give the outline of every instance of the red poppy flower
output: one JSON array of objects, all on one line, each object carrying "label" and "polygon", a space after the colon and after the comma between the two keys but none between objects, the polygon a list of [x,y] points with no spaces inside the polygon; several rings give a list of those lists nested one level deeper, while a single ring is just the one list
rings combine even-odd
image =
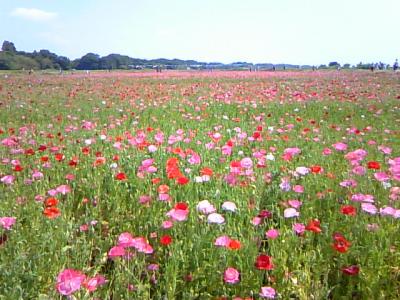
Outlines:
[{"label": "red poppy flower", "polygon": [[205,167],[201,169],[200,172],[201,175],[204,176],[206,175],[211,176],[213,175],[213,170],[211,168]]},{"label": "red poppy flower", "polygon": [[178,178],[177,177],[176,182],[180,185],[184,185],[188,183],[189,181],[189,179],[183,176]]},{"label": "red poppy flower", "polygon": [[161,245],[166,246],[168,246],[172,241],[172,237],[169,235],[163,235],[160,239],[160,241]]},{"label": "red poppy flower", "polygon": [[232,239],[229,242],[227,247],[231,250],[237,250],[241,248],[241,245],[240,241]]},{"label": "red poppy flower", "polygon": [[58,161],[60,161],[64,160],[65,156],[61,153],[56,153],[55,155],[55,159]]},{"label": "red poppy flower", "polygon": [[51,207],[46,207],[43,212],[43,213],[47,218],[52,219],[59,217],[61,215],[60,211],[57,207],[53,206]]},{"label": "red poppy flower", "polygon": [[255,139],[257,139],[261,137],[261,133],[257,131],[253,133],[252,137]]},{"label": "red poppy flower", "polygon": [[355,207],[351,205],[344,205],[340,208],[340,212],[345,215],[354,216],[357,214],[357,211],[356,207]]},{"label": "red poppy flower", "polygon": [[262,254],[258,256],[256,260],[255,267],[260,270],[271,270],[275,267],[274,266],[272,263],[272,259],[270,256],[263,254]]},{"label": "red poppy flower", "polygon": [[25,150],[25,155],[29,155],[28,156],[36,154],[35,153],[35,151],[34,150],[30,148],[30,149]]},{"label": "red poppy flower", "polygon": [[43,156],[39,159],[43,162],[47,162],[49,159],[49,157],[47,156]]},{"label": "red poppy flower", "polygon": [[88,147],[83,147],[85,148],[81,148],[83,149],[81,150],[84,155],[88,155],[90,152],[90,148]]},{"label": "red poppy flower", "polygon": [[346,267],[344,267],[342,268],[342,272],[345,274],[350,276],[354,276],[358,274],[360,270],[360,268],[358,266],[354,265]]},{"label": "red poppy flower", "polygon": [[317,165],[312,166],[310,168],[311,172],[315,174],[319,174],[322,170],[321,166]]},{"label": "red poppy flower", "polygon": [[376,169],[376,170],[380,169],[380,164],[378,162],[374,161],[370,161],[369,163],[368,161],[367,167],[368,165],[368,169]]},{"label": "red poppy flower", "polygon": [[46,199],[45,203],[44,203],[46,207],[50,207],[55,206],[57,205],[59,201],[56,198],[52,197],[47,199]]},{"label": "red poppy flower", "polygon": [[339,233],[335,233],[333,237],[334,241],[333,245],[332,246],[335,250],[341,253],[344,253],[348,251],[348,249],[351,245],[351,243],[347,240],[346,240],[344,236]]},{"label": "red poppy flower", "polygon": [[21,165],[15,165],[14,170],[16,172],[21,172],[23,169]]},{"label": "red poppy flower", "polygon": [[122,172],[117,174],[116,173],[115,179],[116,179],[120,181],[126,180],[127,178],[126,174]]},{"label": "red poppy flower", "polygon": [[187,204],[183,202],[180,202],[176,204],[174,208],[178,210],[187,210],[188,208],[188,204]]},{"label": "red poppy flower", "polygon": [[305,229],[309,231],[311,231],[315,233],[321,233],[322,231],[320,227],[320,221],[317,219],[313,219],[312,221],[311,219]]}]

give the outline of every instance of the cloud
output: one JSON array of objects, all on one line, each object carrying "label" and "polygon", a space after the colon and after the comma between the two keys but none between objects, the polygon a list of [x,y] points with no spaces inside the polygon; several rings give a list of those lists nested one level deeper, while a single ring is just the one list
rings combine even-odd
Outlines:
[{"label": "cloud", "polygon": [[11,12],[11,15],[17,17],[33,21],[48,21],[56,18],[58,13],[50,12],[34,8],[16,8],[15,10]]}]

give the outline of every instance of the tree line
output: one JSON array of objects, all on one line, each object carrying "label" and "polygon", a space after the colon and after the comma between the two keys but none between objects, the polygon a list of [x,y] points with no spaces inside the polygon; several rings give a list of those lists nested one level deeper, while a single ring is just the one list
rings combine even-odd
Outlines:
[{"label": "tree line", "polygon": [[[229,64],[224,64],[216,62],[210,63],[199,62],[194,60],[166,59],[162,58],[149,60],[134,58],[125,55],[115,54],[111,54],[102,57],[94,53],[88,53],[77,59],[71,60],[67,57],[58,55],[47,50],[34,51],[32,52],[18,51],[13,43],[9,41],[4,41],[0,53],[0,70],[43,70],[47,69],[68,70],[102,70],[125,69],[143,69],[147,68],[182,69],[230,69],[255,71],[260,70],[310,69],[341,68],[351,68],[350,64],[345,64],[342,66],[337,62],[331,62],[327,65],[313,66],[307,65],[273,64],[269,63],[255,64],[244,62],[236,62]],[[360,64],[352,67],[362,69],[368,69],[372,66],[376,66],[376,64]],[[383,66],[384,64],[380,62],[379,66]],[[387,65],[385,64],[385,70]]]}]

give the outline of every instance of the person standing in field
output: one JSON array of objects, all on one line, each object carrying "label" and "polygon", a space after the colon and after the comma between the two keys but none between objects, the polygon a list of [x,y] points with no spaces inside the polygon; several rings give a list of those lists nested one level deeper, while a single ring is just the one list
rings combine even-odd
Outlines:
[{"label": "person standing in field", "polygon": [[396,59],[394,65],[393,63],[393,68],[394,72],[396,72],[399,66],[398,65],[398,59]]}]

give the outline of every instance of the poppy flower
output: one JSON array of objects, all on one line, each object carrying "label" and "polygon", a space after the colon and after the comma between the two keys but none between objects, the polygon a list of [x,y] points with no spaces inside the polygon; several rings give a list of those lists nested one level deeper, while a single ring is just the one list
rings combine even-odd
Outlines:
[{"label": "poppy flower", "polygon": [[377,170],[380,169],[380,164],[378,162],[374,161],[369,161],[367,164],[368,169],[373,169]]},{"label": "poppy flower", "polygon": [[55,155],[55,159],[58,161],[60,161],[64,160],[65,157],[64,154],[60,153],[56,153]]},{"label": "poppy flower", "polygon": [[335,233],[333,237],[334,241],[333,245],[332,246],[335,250],[341,253],[344,253],[348,251],[348,249],[351,245],[351,243],[347,240],[346,240],[344,236],[339,233]]},{"label": "poppy flower", "polygon": [[86,278],[86,276],[79,271],[71,269],[66,269],[59,274],[57,278],[57,282],[56,287],[57,291],[62,295],[66,295],[67,296],[72,294],[76,291],[80,289],[82,285]]},{"label": "poppy flower", "polygon": [[241,244],[240,241],[232,239],[231,239],[228,244],[227,247],[228,249],[233,250],[239,250],[241,248]]},{"label": "poppy flower", "polygon": [[234,268],[230,267],[224,271],[224,282],[227,283],[234,284],[239,282],[240,280],[240,275],[239,271]]},{"label": "poppy flower", "polygon": [[183,176],[182,177],[178,177],[176,180],[176,182],[180,185],[184,185],[188,183],[189,181],[189,179]]},{"label": "poppy flower", "polygon": [[43,213],[46,217],[50,219],[54,219],[60,216],[61,214],[60,210],[56,207],[54,206],[50,206],[52,207],[46,207],[43,212]]},{"label": "poppy flower", "polygon": [[311,166],[310,169],[312,173],[317,174],[321,173],[322,171],[322,167],[318,165],[313,165],[315,166]]},{"label": "poppy flower", "polygon": [[52,197],[47,199],[46,198],[45,205],[46,207],[50,207],[55,206],[57,205],[59,201],[56,198]]},{"label": "poppy flower", "polygon": [[90,292],[92,292],[96,290],[99,286],[106,284],[106,280],[104,276],[100,275],[96,275],[95,277],[89,278],[83,282],[83,286]]},{"label": "poppy flower", "polygon": [[14,169],[12,169],[16,172],[21,172],[23,169],[21,165],[15,165]]},{"label": "poppy flower", "polygon": [[321,233],[322,231],[320,227],[320,221],[317,219],[312,219],[314,220],[310,220],[305,229],[309,231],[311,231],[315,233]]},{"label": "poppy flower", "polygon": [[344,267],[342,268],[342,272],[345,274],[350,276],[354,276],[358,274],[360,270],[360,268],[356,265],[351,265],[353,266]]},{"label": "poppy flower", "polygon": [[172,241],[172,237],[169,235],[163,235],[160,239],[160,241],[161,245],[166,246],[168,246]]},{"label": "poppy flower", "polygon": [[122,172],[117,174],[116,173],[115,179],[116,179],[120,181],[126,180],[127,178],[126,174]]},{"label": "poppy flower", "polygon": [[213,170],[211,168],[205,167],[200,170],[200,175],[203,176],[207,175],[208,176],[212,176],[213,174]]},{"label": "poppy flower", "polygon": [[264,254],[260,254],[257,258],[255,263],[255,267],[260,270],[270,270],[274,269],[274,266],[272,262],[272,258],[269,256]]},{"label": "poppy flower", "polygon": [[345,215],[354,216],[357,214],[357,211],[356,207],[355,207],[351,205],[344,205],[340,208],[340,212]]}]

